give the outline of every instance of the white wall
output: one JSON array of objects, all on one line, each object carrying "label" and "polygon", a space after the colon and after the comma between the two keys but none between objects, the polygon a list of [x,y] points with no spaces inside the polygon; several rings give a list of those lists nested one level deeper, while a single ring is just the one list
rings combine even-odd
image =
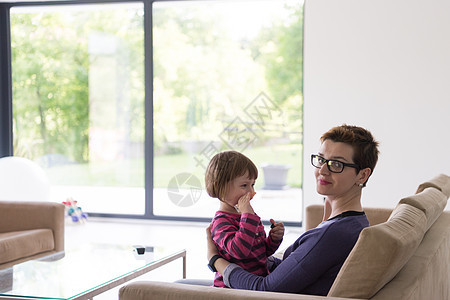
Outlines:
[{"label": "white wall", "polygon": [[[345,123],[367,127],[381,143],[379,162],[363,193],[363,205],[369,207],[394,207],[401,198],[413,194],[419,184],[441,173],[450,174],[450,1],[446,0],[338,0],[305,0],[304,67],[304,206],[314,203],[321,203],[315,189],[313,169],[309,162],[311,153],[317,152],[319,145],[319,137],[331,127]],[[450,203],[445,209],[450,209]]]}]

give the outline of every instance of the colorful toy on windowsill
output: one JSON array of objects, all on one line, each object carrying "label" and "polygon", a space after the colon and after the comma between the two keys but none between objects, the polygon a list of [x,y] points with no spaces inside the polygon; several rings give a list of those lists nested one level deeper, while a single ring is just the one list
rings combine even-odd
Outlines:
[{"label": "colorful toy on windowsill", "polygon": [[72,222],[75,223],[84,223],[87,219],[88,215],[82,211],[81,207],[77,206],[77,201],[70,197],[66,201],[62,202],[65,205],[66,209],[66,216],[71,218]]}]

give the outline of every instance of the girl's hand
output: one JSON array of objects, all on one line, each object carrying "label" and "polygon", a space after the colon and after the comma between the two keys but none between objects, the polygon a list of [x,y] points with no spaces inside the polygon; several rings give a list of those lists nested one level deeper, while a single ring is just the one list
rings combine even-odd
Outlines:
[{"label": "girl's hand", "polygon": [[285,229],[284,224],[281,222],[278,223],[276,222],[272,219],[270,219],[271,224],[271,229],[269,233],[269,235],[272,239],[274,242],[278,242],[282,240],[284,235]]},{"label": "girl's hand", "polygon": [[256,193],[249,192],[243,196],[239,199],[237,204],[236,206],[237,210],[241,213],[246,213],[255,214],[255,213],[250,203],[250,201]]}]

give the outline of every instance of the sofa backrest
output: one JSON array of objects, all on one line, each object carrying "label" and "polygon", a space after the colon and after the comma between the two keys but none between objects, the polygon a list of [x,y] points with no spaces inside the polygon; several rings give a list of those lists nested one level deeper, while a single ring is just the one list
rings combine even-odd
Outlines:
[{"label": "sofa backrest", "polygon": [[427,223],[426,232],[440,215],[444,209],[447,203],[448,196],[444,195],[442,192],[435,188],[431,187],[427,187],[418,194],[407,197],[400,200],[399,204],[407,204],[417,208],[424,212],[427,219]]},{"label": "sofa backrest", "polygon": [[[450,177],[441,174],[429,181],[420,185],[416,195],[404,198],[400,201],[387,222],[366,228],[362,232],[354,248],[345,262],[327,296],[372,299],[376,295],[382,299],[387,296],[392,297],[381,289],[389,282],[388,287],[395,286],[397,281],[404,286],[419,286],[411,289],[419,294],[427,288],[419,288],[420,284],[417,279],[422,271],[414,266],[423,265],[424,255],[418,252],[425,252],[436,253],[426,261],[431,261],[436,257],[441,257],[444,262],[440,266],[437,261],[437,268],[446,274],[443,279],[448,281],[450,267],[448,263],[448,258],[450,238],[450,231],[448,227],[450,219],[450,213],[446,213],[440,218],[447,202],[450,185]],[[450,295],[450,289],[446,283],[439,291],[439,295]],[[438,234],[440,230],[442,235],[438,240],[431,237]],[[405,295],[412,291],[399,291]],[[404,270],[408,268],[408,272],[399,272]],[[411,299],[407,297],[397,297],[399,298]],[[426,282],[425,287],[431,285]],[[447,299],[439,297],[435,299]]]},{"label": "sofa backrest", "polygon": [[440,174],[430,180],[420,184],[415,194],[420,193],[424,190],[429,187],[433,187],[439,190],[448,198],[450,197],[450,176],[448,176],[444,174]]},{"label": "sofa backrest", "polygon": [[427,223],[425,214],[419,209],[406,204],[400,204],[394,210],[390,218],[387,222],[365,228],[361,233],[357,242],[341,269],[327,296],[350,298],[357,298],[368,299],[374,295],[388,282],[396,275],[414,253],[422,240]]},{"label": "sofa backrest", "polygon": [[426,233],[421,243],[413,255],[399,273],[376,294],[370,300],[398,299],[417,300],[429,299],[438,300],[445,300],[450,299],[450,211],[444,211]]}]

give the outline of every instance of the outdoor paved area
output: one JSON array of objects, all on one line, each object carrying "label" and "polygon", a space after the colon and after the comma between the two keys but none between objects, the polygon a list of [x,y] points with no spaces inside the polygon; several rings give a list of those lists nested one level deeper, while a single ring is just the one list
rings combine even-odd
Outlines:
[{"label": "outdoor paved area", "polygon": [[[144,208],[145,190],[141,188],[99,187],[86,187],[58,186],[51,189],[51,197],[52,201],[61,202],[70,197],[78,201],[78,205],[86,212],[129,214],[143,214]],[[219,205],[219,200],[209,197],[205,190],[201,190],[197,189],[193,190],[181,189],[177,191],[178,195],[182,197],[190,198],[191,203],[184,201],[182,205],[174,199],[173,192],[166,189],[154,189],[154,213],[158,215],[188,217],[199,217],[212,218]],[[303,208],[302,199],[302,190],[297,188],[290,188],[283,190],[267,190],[261,189],[256,191],[257,193],[252,201],[255,212],[264,220],[272,218],[278,221],[299,223],[302,219],[302,212]]]}]

